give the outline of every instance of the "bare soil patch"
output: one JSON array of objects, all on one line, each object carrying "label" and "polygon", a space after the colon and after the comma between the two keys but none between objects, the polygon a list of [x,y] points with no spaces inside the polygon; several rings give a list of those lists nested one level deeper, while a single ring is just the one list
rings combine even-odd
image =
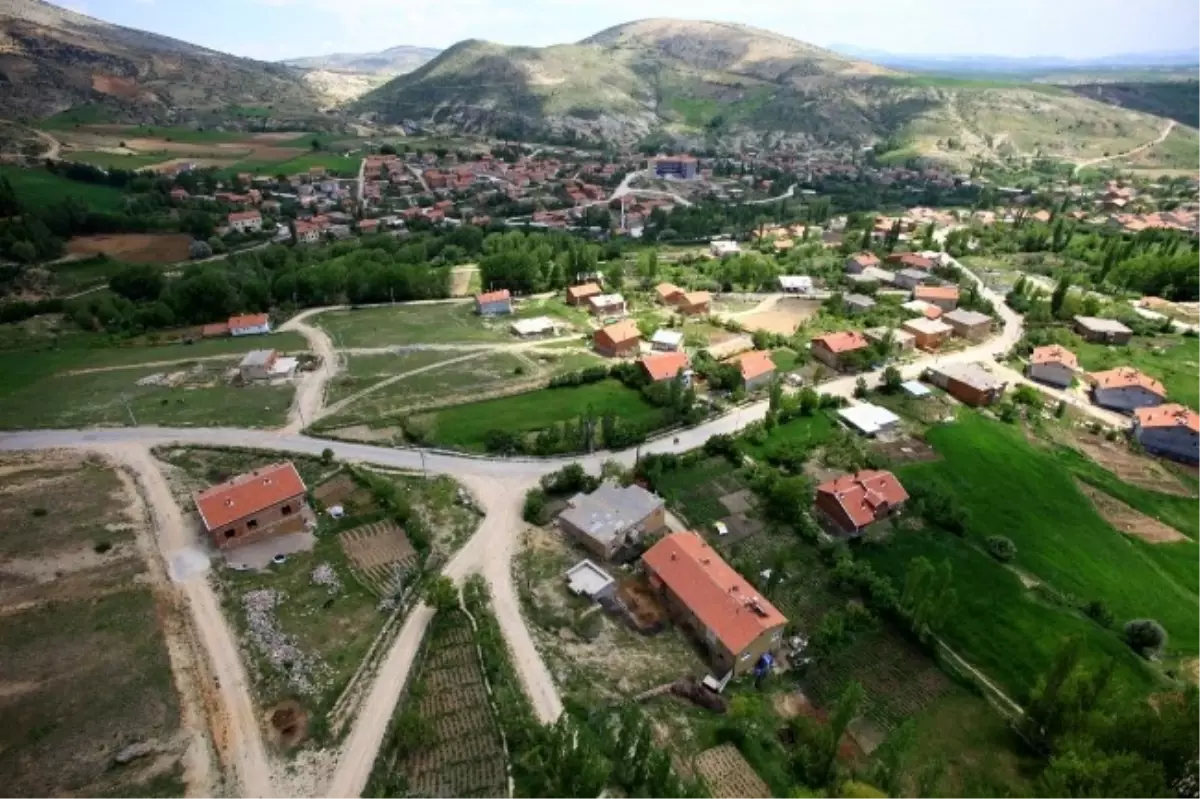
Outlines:
[{"label": "bare soil patch", "polygon": [[1114,527],[1122,532],[1136,536],[1150,543],[1167,543],[1188,540],[1181,532],[1140,512],[1105,493],[1077,479],[1076,484],[1083,493],[1089,497],[1102,517]]},{"label": "bare soil patch", "polygon": [[170,171],[177,167],[189,164],[201,168],[221,168],[229,166],[237,162],[238,158],[218,158],[201,157],[197,158],[175,158],[147,167],[147,169],[161,173]]},{"label": "bare soil patch", "polygon": [[361,580],[378,596],[388,596],[395,592],[395,588],[417,561],[417,553],[401,528],[394,521],[389,520],[360,526],[338,535],[339,544]]},{"label": "bare soil patch", "polygon": [[366,425],[353,425],[329,430],[329,436],[350,441],[359,441],[367,443],[376,443],[381,442],[394,443],[402,433],[401,427],[385,427],[373,428]]},{"label": "bare soil patch", "polygon": [[695,771],[702,777],[711,791],[713,797],[733,799],[740,797],[771,797],[770,789],[733,744],[723,744],[698,754],[694,763]]},{"label": "bare soil patch", "polygon": [[104,234],[74,237],[67,244],[67,253],[83,256],[103,254],[121,261],[144,264],[165,264],[188,260],[192,238],[189,234]]},{"label": "bare soil patch", "polygon": [[901,463],[917,461],[930,461],[937,460],[938,456],[935,450],[925,442],[919,439],[908,437],[904,437],[895,440],[887,441],[877,441],[872,444],[871,448],[892,462]]},{"label": "bare soil patch", "polygon": [[639,629],[647,632],[661,629],[668,619],[666,611],[643,577],[635,577],[623,580],[618,584],[617,595],[629,610],[629,614]]},{"label": "bare soil patch", "polygon": [[1118,444],[1089,433],[1078,432],[1066,441],[1124,482],[1147,490],[1179,496],[1194,496],[1191,492],[1166,468],[1151,458],[1134,453],[1122,444]]},{"label": "bare soil patch", "polygon": [[815,300],[798,300],[785,298],[776,303],[771,310],[746,315],[738,318],[738,322],[742,327],[751,332],[761,330],[780,335],[792,335],[800,324],[817,313],[821,303]]},{"label": "bare soil patch", "polygon": [[265,141],[270,142],[295,140],[302,135],[295,132],[268,132],[255,134],[249,138],[255,141]]},{"label": "bare soil patch", "polygon": [[128,99],[136,98],[142,91],[136,81],[130,78],[125,78],[97,73],[92,75],[92,88],[98,92]]},{"label": "bare soil patch", "polygon": [[294,700],[286,700],[277,704],[267,711],[265,721],[273,742],[284,748],[293,748],[305,739],[308,725],[308,717],[300,703]]}]

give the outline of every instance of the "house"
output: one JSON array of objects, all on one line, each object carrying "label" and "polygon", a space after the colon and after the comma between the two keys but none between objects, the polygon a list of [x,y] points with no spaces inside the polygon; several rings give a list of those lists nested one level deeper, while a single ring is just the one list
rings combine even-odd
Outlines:
[{"label": "house", "polygon": [[210,338],[221,337],[230,335],[230,330],[228,322],[219,322],[203,325],[201,328],[201,336],[204,338]]},{"label": "house", "polygon": [[813,282],[811,277],[806,275],[786,275],[778,278],[780,290],[785,293],[796,294],[807,294],[812,292],[813,288]]},{"label": "house", "polygon": [[513,333],[521,338],[552,334],[556,333],[562,323],[545,316],[535,318],[518,320],[509,327]]},{"label": "house", "polygon": [[240,233],[255,232],[261,231],[262,227],[262,217],[260,212],[256,210],[250,210],[246,211],[234,212],[227,215],[227,221],[230,228]]},{"label": "house", "polygon": [[739,367],[745,390],[749,392],[769,384],[777,368],[767,351],[754,350],[740,355],[730,361]]},{"label": "house", "polygon": [[565,575],[571,592],[579,596],[584,596],[594,600],[610,598],[616,592],[616,581],[606,572],[590,560],[585,559],[568,569]]},{"label": "house", "polygon": [[880,433],[890,432],[897,429],[900,423],[900,417],[885,408],[865,402],[861,402],[855,405],[839,409],[837,413],[844,423],[868,437],[873,437]]},{"label": "house", "polygon": [[705,350],[713,360],[725,360],[746,351],[753,349],[753,339],[748,335],[738,335],[715,344],[709,345]]},{"label": "house", "polygon": [[684,372],[686,380],[689,373],[688,369],[690,362],[685,352],[667,352],[654,354],[641,358],[639,362],[651,382],[659,382],[667,380],[673,380],[680,372]]},{"label": "house", "polygon": [[480,316],[492,316],[512,313],[512,299],[509,289],[499,290],[480,294],[475,297],[476,311]]},{"label": "house", "polygon": [[569,287],[567,291],[566,301],[568,305],[577,306],[586,302],[590,297],[602,294],[602,288],[596,283],[590,282],[585,284]]},{"label": "house", "polygon": [[928,274],[916,269],[907,268],[896,272],[893,281],[894,285],[900,288],[911,290],[923,284],[930,279]]},{"label": "house", "polygon": [[672,177],[683,179],[694,179],[697,174],[697,161],[695,157],[684,155],[677,156],[663,156],[653,159],[653,167],[656,176],[661,178]]},{"label": "house", "polygon": [[626,302],[622,294],[599,294],[589,297],[587,301],[589,312],[598,316],[622,316],[626,314],[627,310]]},{"label": "house", "polygon": [[272,368],[278,356],[277,352],[272,349],[262,349],[249,351],[239,364],[239,376],[245,381],[263,380],[270,379],[272,375]]},{"label": "house", "polygon": [[1147,452],[1172,458],[1195,465],[1200,459],[1200,417],[1196,411],[1178,404],[1166,404],[1155,407],[1135,408],[1132,435],[1144,448]]},{"label": "house", "polygon": [[856,283],[866,281],[873,282],[877,284],[890,284],[894,282],[896,276],[893,272],[877,267],[866,267],[862,272],[856,275],[847,275]]},{"label": "house", "polygon": [[1074,318],[1076,332],[1088,341],[1109,344],[1123,345],[1128,343],[1132,337],[1133,331],[1117,320],[1103,318],[1080,316]]},{"label": "house", "polygon": [[743,674],[753,671],[765,655],[779,649],[787,619],[694,531],[683,531],[667,536],[648,549],[641,560],[650,585],[659,593],[669,614],[705,647],[716,674]]},{"label": "house", "polygon": [[845,475],[817,486],[814,505],[817,517],[830,532],[846,536],[859,536],[873,525],[900,512],[908,499],[908,494],[892,472],[878,470],[864,470],[857,473]]},{"label": "house", "polygon": [[890,351],[899,353],[911,351],[915,348],[915,336],[909,332],[896,328],[877,327],[864,330],[863,334],[873,343],[882,343],[886,340],[890,340]]},{"label": "house", "polygon": [[957,307],[959,299],[959,290],[957,286],[917,286],[913,291],[913,299],[923,301],[936,306],[945,312],[953,310]]},{"label": "house", "polygon": [[1162,383],[1132,367],[1119,367],[1106,371],[1091,373],[1088,377],[1092,384],[1092,395],[1094,403],[1103,407],[1121,411],[1131,411],[1137,408],[1152,407],[1163,404],[1166,399],[1166,390]]},{"label": "house", "polygon": [[706,291],[687,292],[681,297],[676,305],[676,309],[680,314],[692,316],[701,315],[705,315],[710,312],[711,300],[711,294]]},{"label": "house", "polygon": [[657,533],[665,528],[665,504],[663,499],[635,484],[625,487],[605,482],[590,494],[579,494],[569,500],[567,508],[559,515],[558,520],[561,529],[596,556],[606,561],[611,560],[625,547],[637,543],[643,536]]},{"label": "house", "polygon": [[912,335],[914,341],[919,349],[934,350],[941,347],[954,333],[954,328],[938,319],[927,319],[923,316],[915,319],[909,319],[899,328]]},{"label": "house", "polygon": [[235,336],[266,334],[271,332],[269,316],[265,313],[233,316],[228,321],[229,334]]},{"label": "house", "polygon": [[617,357],[635,352],[639,349],[641,338],[640,332],[635,322],[629,318],[595,331],[593,335],[594,347],[599,354],[611,357]]},{"label": "house", "polygon": [[1034,380],[1062,388],[1069,387],[1074,381],[1078,368],[1078,359],[1074,353],[1059,345],[1050,345],[1035,348],[1032,352],[1026,371],[1027,376]]},{"label": "house", "polygon": [[266,466],[194,494],[193,498],[206,532],[218,548],[226,549],[285,534],[299,532],[305,529],[309,514],[305,500],[306,486],[292,463],[285,462]]},{"label": "house", "polygon": [[990,333],[992,320],[988,315],[979,312],[963,309],[956,309],[944,314],[941,318],[941,322],[947,324],[953,329],[954,335],[976,342],[986,339]]},{"label": "house", "polygon": [[317,224],[300,220],[295,221],[295,230],[296,242],[302,244],[315,244],[319,242],[322,235],[322,228]]},{"label": "house", "polygon": [[814,358],[835,369],[842,369],[842,360],[848,353],[865,350],[871,345],[864,335],[856,331],[845,331],[827,334],[813,338],[811,344],[811,352]]},{"label": "house", "polygon": [[674,352],[678,351],[682,348],[685,336],[682,330],[676,330],[660,329],[654,333],[651,339],[651,346],[652,350],[662,352]]},{"label": "house", "polygon": [[683,289],[673,284],[664,282],[659,284],[655,287],[655,291],[658,301],[667,305],[674,305],[678,303],[685,293]]},{"label": "house", "polygon": [[872,298],[861,294],[853,293],[844,295],[843,300],[843,307],[847,313],[854,314],[864,313],[875,307],[876,303]]},{"label": "house", "polygon": [[740,247],[737,242],[728,240],[715,240],[710,242],[710,254],[714,257],[723,257],[739,253]]},{"label": "house", "polygon": [[942,311],[939,307],[926,302],[922,300],[911,300],[901,305],[902,309],[926,318],[935,319],[940,318]]},{"label": "house", "polygon": [[881,263],[878,257],[872,253],[863,251],[856,253],[848,257],[844,263],[844,271],[849,274],[858,274],[868,267],[878,267]]},{"label": "house", "polygon": [[930,258],[914,253],[894,253],[887,256],[887,262],[895,264],[904,269],[920,271],[926,273],[933,269],[935,265],[934,261]]},{"label": "house", "polygon": [[980,365],[973,363],[964,364],[953,363],[942,366],[935,366],[927,370],[928,380],[965,404],[973,406],[984,406],[993,404],[1003,396],[1007,384],[1002,382]]}]

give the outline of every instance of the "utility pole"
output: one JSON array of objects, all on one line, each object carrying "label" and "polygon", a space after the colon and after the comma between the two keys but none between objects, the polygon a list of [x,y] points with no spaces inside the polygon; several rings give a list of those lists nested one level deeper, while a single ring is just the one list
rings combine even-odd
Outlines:
[{"label": "utility pole", "polygon": [[423,477],[427,478],[428,475],[426,465],[425,452],[423,448],[418,448],[418,452],[420,456],[422,464],[422,469]]}]

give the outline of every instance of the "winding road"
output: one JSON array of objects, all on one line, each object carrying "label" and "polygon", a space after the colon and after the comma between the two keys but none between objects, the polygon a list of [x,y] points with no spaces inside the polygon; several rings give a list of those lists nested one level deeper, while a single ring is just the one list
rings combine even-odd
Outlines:
[{"label": "winding road", "polygon": [[1073,170],[1076,174],[1083,169],[1098,164],[1122,159],[1143,151],[1164,141],[1176,125],[1175,120],[1169,120],[1158,137],[1152,140],[1127,151],[1113,155],[1078,162]]},{"label": "winding road", "polygon": [[[451,475],[468,488],[486,515],[475,533],[449,562],[444,572],[457,582],[480,573],[490,585],[496,615],[511,652],[516,671],[536,713],[543,722],[552,722],[562,711],[561,697],[522,617],[510,565],[522,533],[521,505],[525,491],[543,475],[574,460],[595,473],[606,459],[632,465],[640,453],[684,451],[701,446],[712,434],[731,433],[764,416],[769,405],[765,400],[744,406],[692,428],[647,442],[637,449],[554,459],[490,458],[427,450],[402,449],[313,438],[299,432],[322,413],[325,387],[337,371],[339,353],[326,333],[306,321],[326,309],[312,309],[293,318],[282,329],[299,331],[322,360],[321,367],[302,378],[287,424],[282,430],[139,427],[28,431],[0,434],[0,450],[72,448],[108,452],[134,468],[154,509],[160,551],[185,596],[220,685],[222,703],[229,718],[235,769],[245,796],[275,796],[272,760],[266,750],[236,643],[207,579],[202,575],[184,576],[176,568],[179,553],[191,546],[189,530],[149,449],[163,444],[244,447],[316,456],[328,447],[340,460]],[[409,614],[387,652],[340,752],[336,768],[322,795],[359,796],[363,790],[433,611],[421,604]],[[901,367],[907,379],[938,363],[986,361],[1009,350],[1022,335],[1022,319],[962,265],[962,273],[979,284],[980,294],[992,301],[1001,317],[1002,331],[990,340],[955,353],[925,356]],[[858,376],[845,376],[820,385],[823,392],[851,398]],[[996,363],[989,367],[1006,379],[1024,381],[1023,376]],[[882,370],[862,375],[870,385],[880,383]]]}]

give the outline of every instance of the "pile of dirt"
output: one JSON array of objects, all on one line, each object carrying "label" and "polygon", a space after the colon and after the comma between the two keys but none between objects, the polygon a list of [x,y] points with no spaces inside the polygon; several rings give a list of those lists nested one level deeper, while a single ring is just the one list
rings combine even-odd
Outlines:
[{"label": "pile of dirt", "polygon": [[289,749],[294,747],[304,740],[307,733],[308,717],[302,706],[295,700],[289,699],[279,703],[267,711],[266,720],[271,740],[279,746]]}]

